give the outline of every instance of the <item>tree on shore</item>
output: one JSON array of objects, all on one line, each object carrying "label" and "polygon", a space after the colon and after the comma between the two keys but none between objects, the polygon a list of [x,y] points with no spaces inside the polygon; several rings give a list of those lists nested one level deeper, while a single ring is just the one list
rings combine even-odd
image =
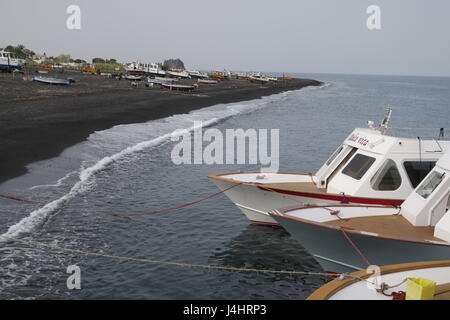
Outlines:
[{"label": "tree on shore", "polygon": [[12,53],[13,55],[23,59],[28,59],[35,55],[35,54],[36,53],[31,50],[26,48],[24,45],[20,44],[16,46],[10,45],[9,45],[4,48],[4,50]]},{"label": "tree on shore", "polygon": [[61,54],[57,56],[54,60],[55,63],[69,63],[71,59],[71,58],[70,54]]},{"label": "tree on shore", "polygon": [[105,63],[105,60],[102,58],[97,57],[92,59],[92,63]]}]

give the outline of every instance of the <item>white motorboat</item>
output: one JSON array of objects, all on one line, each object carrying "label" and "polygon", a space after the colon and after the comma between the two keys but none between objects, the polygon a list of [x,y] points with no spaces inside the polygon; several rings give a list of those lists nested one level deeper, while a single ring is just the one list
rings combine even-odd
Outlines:
[{"label": "white motorboat", "polygon": [[134,75],[126,75],[125,78],[127,80],[136,81],[140,81],[144,78],[142,76]]},{"label": "white motorboat", "polygon": [[206,73],[201,72],[196,70],[189,70],[187,71],[191,78],[204,79],[208,78],[208,74]]},{"label": "white motorboat", "polygon": [[255,73],[257,74],[251,74],[249,77],[249,78],[251,82],[262,83],[267,83],[271,80],[269,78],[265,76],[260,73]]},{"label": "white motorboat", "polygon": [[165,89],[172,90],[180,91],[191,92],[197,89],[197,85],[196,84],[192,85],[185,85],[169,83],[161,83],[161,87]]},{"label": "white motorboat", "polygon": [[186,71],[168,71],[166,72],[168,76],[178,78],[191,78],[190,74]]},{"label": "white motorboat", "polygon": [[154,78],[148,78],[147,82],[154,85],[169,84],[177,81],[177,79],[170,78],[166,78],[156,77]]},{"label": "white motorboat", "polygon": [[[382,265],[403,263],[417,261],[430,261],[447,259],[450,255],[450,151],[442,156],[433,169],[422,181],[400,206],[324,205],[309,205],[273,210],[269,213],[279,223],[312,254],[325,270],[338,271],[345,271],[363,269],[371,264]],[[376,183],[391,183],[386,170],[382,166],[372,180]]]},{"label": "white motorboat", "polygon": [[15,69],[21,69],[25,64],[25,60],[16,57],[10,52],[0,50],[0,68],[12,70]]},{"label": "white motorboat", "polygon": [[147,63],[133,62],[126,65],[125,69],[128,73],[133,74],[156,76],[162,77],[166,76],[166,71],[162,70],[162,66],[160,64],[156,63]]},{"label": "white motorboat", "polygon": [[198,79],[197,82],[199,84],[218,84],[219,82],[218,80],[212,79]]},{"label": "white motorboat", "polygon": [[443,154],[450,149],[450,141],[413,139],[390,136],[385,134],[383,124],[379,127],[357,128],[351,133],[316,173],[264,172],[227,172],[208,175],[219,188],[224,191],[234,185],[240,184],[224,192],[241,210],[253,223],[261,223],[278,224],[275,220],[267,214],[269,210],[293,205],[312,204],[339,204],[343,203],[377,205],[400,205],[428,173]]},{"label": "white motorboat", "polygon": [[74,83],[73,79],[63,79],[50,77],[36,76],[35,78],[34,76],[34,81],[47,84],[60,85],[70,85],[73,81]]},{"label": "white motorboat", "polygon": [[307,298],[307,300],[450,300],[450,260],[437,261],[417,262],[385,266],[383,266],[378,270],[379,274],[377,274],[375,268],[370,270],[376,272],[360,271],[351,273],[342,279],[336,279],[327,283],[318,289]]}]

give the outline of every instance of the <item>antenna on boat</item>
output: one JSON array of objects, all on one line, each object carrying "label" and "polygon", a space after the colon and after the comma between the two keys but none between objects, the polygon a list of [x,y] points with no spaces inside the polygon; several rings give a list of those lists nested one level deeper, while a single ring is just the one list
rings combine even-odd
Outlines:
[{"label": "antenna on boat", "polygon": [[370,129],[379,130],[383,135],[387,130],[389,125],[392,112],[392,109],[390,105],[388,105],[386,109],[386,113],[382,121],[379,125],[375,127],[374,125],[374,121],[367,121],[367,125],[368,125]]},{"label": "antenna on boat", "polygon": [[386,113],[384,118],[379,127],[380,132],[384,134],[388,128],[389,125],[392,112],[392,109],[390,105],[388,105],[386,109]]}]

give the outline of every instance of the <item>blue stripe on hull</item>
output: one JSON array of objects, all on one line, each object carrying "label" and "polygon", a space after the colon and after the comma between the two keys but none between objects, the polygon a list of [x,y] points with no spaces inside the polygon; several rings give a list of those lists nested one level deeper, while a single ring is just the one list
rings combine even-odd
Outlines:
[{"label": "blue stripe on hull", "polygon": [[12,69],[20,69],[23,67],[21,66],[16,66],[5,64],[0,64],[0,67],[8,67]]}]

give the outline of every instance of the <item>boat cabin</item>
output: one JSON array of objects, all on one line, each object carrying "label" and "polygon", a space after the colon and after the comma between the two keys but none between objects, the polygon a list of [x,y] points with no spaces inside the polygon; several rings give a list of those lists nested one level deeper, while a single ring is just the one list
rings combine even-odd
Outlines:
[{"label": "boat cabin", "polygon": [[363,129],[359,128],[353,131],[317,172],[315,178],[316,188],[325,189],[327,193],[338,193],[355,196],[362,195],[376,198],[393,199],[405,199],[419,184],[432,169],[445,152],[450,150],[450,141],[438,140],[428,140],[405,138],[401,138],[385,135],[381,131],[370,128]]},{"label": "boat cabin", "polygon": [[409,222],[415,226],[429,226],[434,227],[434,236],[450,242],[450,215],[449,211],[450,205],[450,153],[448,153],[439,160],[434,168],[411,194],[402,205],[402,214]]},{"label": "boat cabin", "polygon": [[16,57],[10,52],[0,50],[0,67],[5,68],[15,69],[19,69],[25,64],[25,60]]}]

